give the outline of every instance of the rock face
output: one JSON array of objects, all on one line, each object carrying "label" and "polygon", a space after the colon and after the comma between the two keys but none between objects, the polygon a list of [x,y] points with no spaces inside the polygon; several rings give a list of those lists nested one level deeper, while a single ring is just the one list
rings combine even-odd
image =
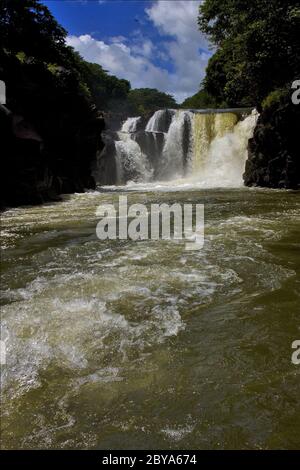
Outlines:
[{"label": "rock face", "polygon": [[117,171],[115,157],[116,150],[115,145],[115,140],[117,139],[117,135],[115,132],[108,130],[110,131],[105,132],[103,136],[104,147],[102,151],[103,152],[99,152],[97,160],[94,165],[93,172],[93,176],[96,182],[101,185],[115,185],[117,176]]},{"label": "rock face", "polygon": [[274,104],[267,109],[262,111],[255,129],[253,138],[249,140],[248,155],[244,176],[244,181],[247,186],[257,186],[273,188],[300,189],[300,156],[299,143],[300,121],[300,105],[294,105],[289,99],[280,104]]},{"label": "rock face", "polygon": [[104,147],[101,137],[101,132],[104,128],[104,120],[100,117],[87,124],[81,135],[77,133],[73,134],[67,129],[58,134],[50,143],[36,128],[34,124],[25,119],[22,115],[12,113],[5,107],[0,104],[1,154],[1,209],[21,205],[30,205],[59,200],[59,195],[65,193],[82,192],[86,189],[95,189],[95,182],[92,176],[92,165],[98,151]]}]

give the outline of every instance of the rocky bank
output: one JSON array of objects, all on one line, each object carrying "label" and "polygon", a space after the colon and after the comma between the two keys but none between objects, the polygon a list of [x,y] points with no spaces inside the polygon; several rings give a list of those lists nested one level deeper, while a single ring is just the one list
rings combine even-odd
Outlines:
[{"label": "rocky bank", "polygon": [[12,112],[0,104],[0,127],[2,136],[1,149],[1,209],[22,205],[30,205],[59,200],[61,194],[66,193],[82,192],[87,189],[95,189],[95,181],[92,175],[92,168],[98,152],[102,150],[104,144],[101,137],[101,132],[104,128],[104,121],[100,114],[87,122],[81,127],[72,127],[73,122],[71,116],[67,125],[61,127],[56,124],[48,125],[47,133],[40,132],[33,123],[28,120],[21,114]]},{"label": "rocky bank", "polygon": [[294,105],[289,98],[283,102],[274,104],[261,112],[253,137],[249,142],[248,151],[248,158],[246,165],[244,176],[244,181],[247,186],[257,186],[273,188],[300,189],[300,155],[299,144],[300,122],[300,105]]}]

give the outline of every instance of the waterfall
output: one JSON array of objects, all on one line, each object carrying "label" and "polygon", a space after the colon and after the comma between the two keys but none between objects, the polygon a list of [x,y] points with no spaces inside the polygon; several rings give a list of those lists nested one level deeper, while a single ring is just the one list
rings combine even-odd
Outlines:
[{"label": "waterfall", "polygon": [[155,112],[148,122],[145,129],[146,132],[157,133],[167,133],[171,124],[173,118],[176,114],[176,111],[171,109],[162,109],[164,110],[159,110]]},{"label": "waterfall", "polygon": [[127,128],[123,123],[122,130],[117,133],[120,140],[115,141],[116,174],[117,184],[121,184],[130,180],[137,181],[149,181],[152,175],[152,171],[146,155],[142,151],[137,142],[131,139],[131,133],[124,132],[123,128]]},{"label": "waterfall", "polygon": [[138,117],[131,117],[126,120],[123,124],[121,128],[121,132],[128,133],[133,133],[137,131],[138,125],[140,122],[142,118],[140,116]]},{"label": "waterfall", "polygon": [[140,181],[140,180],[147,181],[151,178],[151,171],[149,167],[146,155],[144,155],[140,147],[136,141],[132,139],[132,134],[137,133],[138,126],[142,118],[140,117],[131,117],[123,122],[121,129],[117,134],[119,139],[115,141],[116,180],[116,184],[122,184],[129,180]]},{"label": "waterfall", "polygon": [[196,172],[200,169],[207,157],[211,143],[217,137],[222,137],[227,132],[231,132],[237,122],[238,118],[236,114],[232,113],[224,113],[220,114],[212,113],[204,114],[194,114],[194,140],[195,142],[193,167]]},{"label": "waterfall", "polygon": [[248,140],[252,137],[258,115],[256,111],[239,109],[223,110],[179,110],[166,109],[156,111],[144,126],[142,117],[130,117],[124,122],[114,138],[114,144],[109,146],[108,151],[103,151],[101,171],[105,168],[106,162],[115,174],[109,177],[109,181],[114,180],[116,184],[123,184],[132,181],[136,182],[167,181],[183,178],[202,187],[237,187],[242,185],[247,153]]},{"label": "waterfall", "polygon": [[[231,113],[227,113],[215,115],[211,119],[212,127],[209,131],[210,138],[208,146],[207,143],[208,139],[205,135],[202,140],[197,137],[201,134],[204,125],[197,115],[194,124],[195,133],[197,141],[197,146],[195,146],[194,161],[195,165],[193,177],[199,181],[201,187],[235,187],[243,185],[243,175],[247,158],[248,139],[252,138],[258,115],[255,111],[251,115],[242,120],[237,122],[237,117]],[[203,147],[200,146],[203,141]]]},{"label": "waterfall", "polygon": [[162,153],[160,177],[168,179],[173,179],[185,175],[189,159],[192,159],[192,145],[193,135],[191,131],[192,113],[188,111],[177,111],[174,115],[167,134]]}]

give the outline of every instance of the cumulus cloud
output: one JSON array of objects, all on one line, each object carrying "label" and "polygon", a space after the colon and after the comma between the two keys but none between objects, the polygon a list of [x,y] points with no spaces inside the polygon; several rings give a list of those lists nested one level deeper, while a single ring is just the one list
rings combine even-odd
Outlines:
[{"label": "cumulus cloud", "polygon": [[82,35],[78,37],[74,36],[68,37],[67,43],[75,48],[88,61],[98,63],[106,70],[120,78],[125,78],[129,80],[134,88],[139,88],[146,87],[157,88],[161,90],[166,90],[169,78],[169,75],[167,71],[156,66],[145,56],[141,55],[135,55],[134,50],[135,46],[131,47],[121,42],[116,42],[109,44],[95,39],[89,35]]},{"label": "cumulus cloud", "polygon": [[173,40],[164,44],[166,49],[175,69],[175,75],[172,83],[176,96],[181,100],[194,93],[199,89],[199,85],[205,74],[205,70],[209,56],[208,49],[209,45],[204,35],[199,32],[197,20],[200,1],[185,0],[175,2],[163,1],[156,1],[146,12],[153,23],[162,34],[173,36]]},{"label": "cumulus cloud", "polygon": [[160,29],[163,34],[174,35],[179,43],[196,43],[198,47],[207,48],[208,44],[204,36],[198,31],[197,19],[199,11],[199,6],[202,1],[188,0],[177,0],[176,4],[171,0],[158,0],[151,7],[146,9],[146,13],[156,26]]},{"label": "cumulus cloud", "polygon": [[[195,93],[199,88],[199,84],[204,76],[207,63],[209,57],[208,44],[204,36],[199,32],[197,24],[198,9],[201,2],[192,0],[179,0],[175,2],[171,0],[158,0],[145,10],[148,19],[157,30],[158,40],[155,44],[148,38],[138,35],[127,38],[120,36],[113,37],[107,42],[97,40],[88,34],[78,36],[69,36],[67,40],[69,44],[79,51],[86,60],[98,63],[111,73],[119,77],[128,79],[131,83],[133,88],[149,87],[158,89],[174,95],[178,102]],[[172,64],[172,72],[166,67],[155,65],[155,58]]]},{"label": "cumulus cloud", "polygon": [[110,42],[115,43],[126,42],[127,38],[121,35],[117,36],[114,36],[109,38],[110,40]]}]

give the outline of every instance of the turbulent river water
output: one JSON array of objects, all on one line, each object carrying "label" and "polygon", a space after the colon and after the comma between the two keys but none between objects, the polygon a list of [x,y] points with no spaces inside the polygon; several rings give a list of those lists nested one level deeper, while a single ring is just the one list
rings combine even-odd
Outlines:
[{"label": "turbulent river water", "polygon": [[[299,389],[300,367],[291,363],[292,341],[299,339],[300,275],[299,245],[300,235],[300,194],[295,192],[239,188],[235,189],[200,189],[195,186],[147,183],[121,187],[113,187],[79,195],[65,196],[63,202],[9,210],[2,215],[2,339],[6,344],[6,365],[2,366],[1,411],[1,438],[3,448],[195,449],[262,448],[294,448],[300,445],[300,406]],[[203,250],[187,252],[182,241],[101,241],[96,238],[96,206],[105,202],[117,202],[119,194],[128,195],[128,203],[205,203],[205,242]]]}]

